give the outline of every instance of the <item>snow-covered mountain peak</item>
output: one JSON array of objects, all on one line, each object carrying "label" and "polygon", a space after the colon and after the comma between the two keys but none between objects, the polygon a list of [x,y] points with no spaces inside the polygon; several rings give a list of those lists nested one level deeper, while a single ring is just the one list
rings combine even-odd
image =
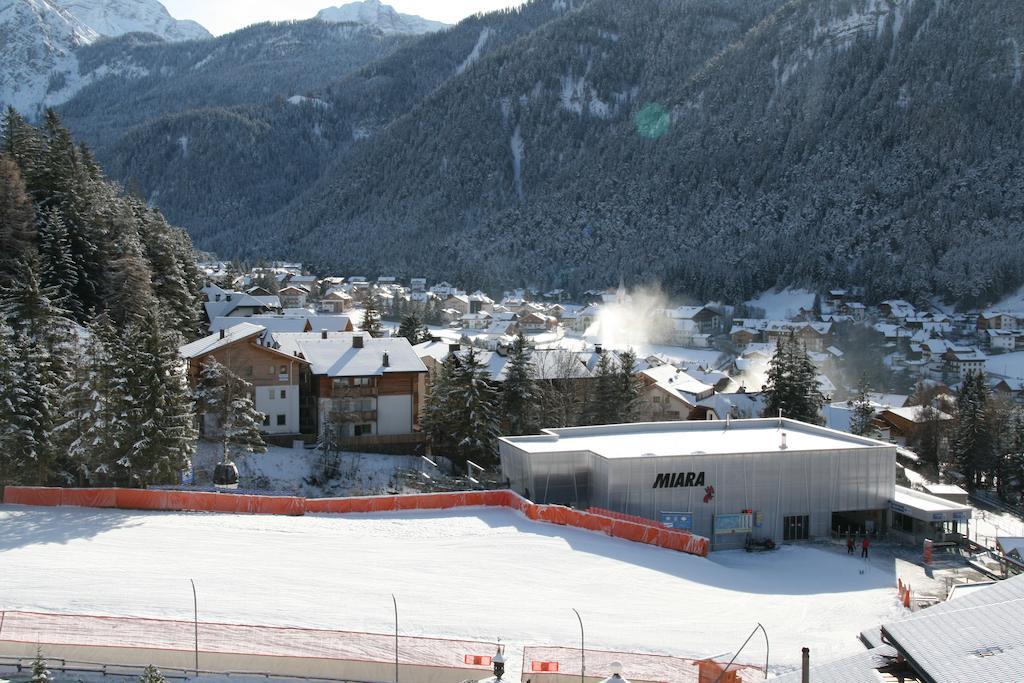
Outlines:
[{"label": "snow-covered mountain peak", "polygon": [[70,98],[85,84],[89,76],[80,72],[76,50],[103,37],[114,37],[133,32],[147,32],[170,41],[176,41],[210,37],[209,33],[196,22],[175,20],[158,0],[0,0],[0,86],[0,106],[13,106],[32,118],[38,114],[41,107],[60,104]]},{"label": "snow-covered mountain peak", "polygon": [[327,8],[318,13],[317,18],[325,22],[334,23],[354,23],[376,28],[387,34],[424,34],[449,28],[447,24],[412,15],[400,14],[393,7],[383,4],[378,0],[363,0],[339,6]]},{"label": "snow-covered mountain peak", "polygon": [[157,35],[169,41],[178,41],[208,38],[212,35],[196,21],[175,19],[158,0],[47,0],[53,5],[63,9],[102,36],[112,37],[134,32],[145,32]]}]

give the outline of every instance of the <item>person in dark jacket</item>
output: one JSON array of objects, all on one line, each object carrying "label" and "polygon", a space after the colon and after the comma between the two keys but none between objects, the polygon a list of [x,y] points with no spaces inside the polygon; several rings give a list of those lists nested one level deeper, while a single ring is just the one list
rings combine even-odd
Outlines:
[{"label": "person in dark jacket", "polygon": [[848,555],[854,555],[854,544],[855,546],[854,538],[852,534],[848,535],[847,544]]},{"label": "person in dark jacket", "polygon": [[862,548],[861,553],[861,558],[867,558],[869,551],[869,538],[865,535],[862,542],[861,547]]}]

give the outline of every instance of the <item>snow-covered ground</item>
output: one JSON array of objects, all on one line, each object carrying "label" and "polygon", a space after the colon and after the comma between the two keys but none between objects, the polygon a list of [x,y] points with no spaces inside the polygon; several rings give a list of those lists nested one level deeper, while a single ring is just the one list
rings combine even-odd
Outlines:
[{"label": "snow-covered ground", "polygon": [[764,292],[757,297],[746,302],[747,306],[763,309],[766,319],[788,319],[798,314],[801,308],[808,310],[812,308],[815,296],[813,292],[800,289],[785,289],[780,291],[770,290]]},{"label": "snow-covered ground", "polygon": [[986,361],[986,371],[990,373],[1013,378],[1024,379],[1024,351],[989,356]]},{"label": "snow-covered ground", "polygon": [[1024,287],[1022,287],[1012,294],[1008,295],[998,302],[990,307],[992,310],[1011,313],[1024,314]]},{"label": "snow-covered ground", "polygon": [[[736,649],[759,620],[770,634],[773,671],[798,666],[801,646],[808,646],[822,662],[861,651],[856,633],[902,614],[895,597],[894,559],[878,555],[864,574],[862,562],[818,546],[788,547],[769,553],[720,552],[704,559],[574,529],[532,522],[512,511],[491,509],[336,516],[277,517],[0,506],[0,609],[189,619],[193,608],[189,578],[196,579],[201,620],[387,632],[392,628],[391,593],[397,596],[403,633],[505,640],[517,665],[522,644],[574,645],[579,634],[573,607],[583,615],[590,647],[699,656],[721,655]],[[760,642],[751,644],[742,659],[754,664],[765,655]]]},{"label": "snow-covered ground", "polygon": [[[266,452],[234,455],[232,459],[239,471],[240,488],[261,493],[271,493],[309,497],[375,495],[395,490],[399,483],[396,474],[403,469],[421,470],[428,466],[419,457],[360,453],[344,453],[339,456],[339,476],[330,482],[320,485],[310,483],[320,468],[321,456],[317,450],[293,449],[269,446]],[[212,486],[212,473],[215,465],[222,457],[217,444],[202,441],[193,459],[197,486]]]}]

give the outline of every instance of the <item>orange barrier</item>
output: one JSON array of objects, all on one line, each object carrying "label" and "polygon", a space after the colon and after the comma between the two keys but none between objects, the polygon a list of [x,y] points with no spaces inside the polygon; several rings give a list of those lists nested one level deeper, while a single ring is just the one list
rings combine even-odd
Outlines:
[{"label": "orange barrier", "polygon": [[633,542],[641,543],[706,557],[710,547],[708,539],[680,530],[667,529],[649,520],[634,521],[624,514],[622,519],[599,513],[577,510],[557,505],[534,504],[510,490],[320,499],[164,490],[124,489],[73,489],[22,487],[4,487],[4,501],[11,504],[46,506],[63,505],[141,510],[180,511],[303,516],[306,512],[337,514],[388,512],[412,510],[441,510],[468,507],[503,507],[518,511],[531,520],[592,531]]},{"label": "orange barrier", "polygon": [[117,508],[117,493],[116,489],[61,489],[61,494],[60,505],[65,506],[94,507],[93,508]]},{"label": "orange barrier", "polygon": [[58,488],[36,487],[25,487],[5,486],[4,491],[4,503],[37,506],[60,506],[62,489]]}]

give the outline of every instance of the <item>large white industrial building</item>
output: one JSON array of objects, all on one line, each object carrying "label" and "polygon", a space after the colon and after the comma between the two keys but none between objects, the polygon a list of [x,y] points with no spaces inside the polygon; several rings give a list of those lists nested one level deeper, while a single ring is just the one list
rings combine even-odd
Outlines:
[{"label": "large white industrial building", "polygon": [[501,468],[514,489],[535,501],[584,508],[593,506],[660,521],[710,538],[715,549],[741,547],[749,537],[788,541],[827,537],[831,530],[874,534],[887,528],[896,514],[900,528],[910,531],[952,531],[969,518],[970,508],[925,494],[896,496],[895,469],[896,445],[786,419],[666,422],[552,429],[536,436],[508,437],[500,439]]}]

